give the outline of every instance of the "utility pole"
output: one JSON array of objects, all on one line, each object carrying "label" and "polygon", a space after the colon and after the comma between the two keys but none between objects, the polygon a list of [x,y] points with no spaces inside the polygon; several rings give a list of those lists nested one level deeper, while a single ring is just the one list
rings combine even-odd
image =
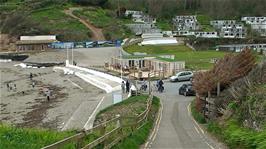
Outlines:
[{"label": "utility pole", "polygon": [[73,50],[73,46],[72,48],[72,65],[74,65],[74,57]]}]

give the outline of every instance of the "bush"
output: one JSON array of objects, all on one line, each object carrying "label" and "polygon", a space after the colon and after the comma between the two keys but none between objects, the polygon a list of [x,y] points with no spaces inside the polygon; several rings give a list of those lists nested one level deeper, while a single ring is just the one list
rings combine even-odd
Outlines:
[{"label": "bush", "polygon": [[204,118],[203,114],[197,111],[196,108],[195,100],[191,102],[191,111],[192,115],[196,121],[200,123],[201,124],[205,124],[206,122],[205,118]]}]

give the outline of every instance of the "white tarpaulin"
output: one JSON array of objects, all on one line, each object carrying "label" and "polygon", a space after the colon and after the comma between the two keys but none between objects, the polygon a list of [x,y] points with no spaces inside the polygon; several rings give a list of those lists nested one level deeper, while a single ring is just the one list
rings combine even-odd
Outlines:
[{"label": "white tarpaulin", "polygon": [[168,44],[176,44],[178,43],[176,39],[177,38],[152,38],[150,39],[145,39],[142,43],[141,41],[141,45],[153,45]]}]

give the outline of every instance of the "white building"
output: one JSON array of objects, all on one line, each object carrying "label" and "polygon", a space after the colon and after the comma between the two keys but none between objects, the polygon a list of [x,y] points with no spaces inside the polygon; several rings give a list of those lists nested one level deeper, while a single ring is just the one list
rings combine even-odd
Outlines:
[{"label": "white building", "polygon": [[225,38],[245,38],[246,36],[246,30],[243,24],[234,24],[230,25],[223,25],[223,26],[220,31],[220,37]]},{"label": "white building", "polygon": [[140,24],[127,24],[127,26],[130,30],[136,34],[140,35],[144,33],[159,33],[162,31],[156,27],[155,24],[147,23],[142,24],[144,23],[138,23]]},{"label": "white building", "polygon": [[199,28],[199,24],[198,24],[196,16],[176,16],[176,17],[172,19],[173,23],[174,26],[177,31],[185,31],[198,30]]},{"label": "white building", "polygon": [[140,18],[145,14],[141,11],[127,10],[126,9],[125,16],[128,17],[131,15],[133,19],[134,18]]},{"label": "white building", "polygon": [[246,23],[246,24],[250,24],[251,25],[251,29],[255,30],[256,31],[262,35],[260,36],[266,36],[266,17],[243,17],[240,19]]},{"label": "white building", "polygon": [[216,29],[220,29],[225,25],[231,25],[236,24],[236,20],[212,20],[214,21],[210,21],[210,25],[211,25]]},{"label": "white building", "polygon": [[258,52],[261,52],[266,51],[266,44],[233,44],[231,45],[220,45],[216,46],[216,50],[219,51],[229,51],[240,52],[246,48],[248,48]]},{"label": "white building", "polygon": [[219,38],[218,33],[216,32],[194,32],[195,37],[200,38]]}]

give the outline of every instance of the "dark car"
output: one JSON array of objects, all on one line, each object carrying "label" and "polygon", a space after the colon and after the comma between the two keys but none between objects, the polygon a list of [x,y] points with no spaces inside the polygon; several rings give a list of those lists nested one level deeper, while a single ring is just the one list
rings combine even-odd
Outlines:
[{"label": "dark car", "polygon": [[183,84],[179,89],[179,95],[190,96],[195,96],[195,91],[193,89],[192,84]]}]

